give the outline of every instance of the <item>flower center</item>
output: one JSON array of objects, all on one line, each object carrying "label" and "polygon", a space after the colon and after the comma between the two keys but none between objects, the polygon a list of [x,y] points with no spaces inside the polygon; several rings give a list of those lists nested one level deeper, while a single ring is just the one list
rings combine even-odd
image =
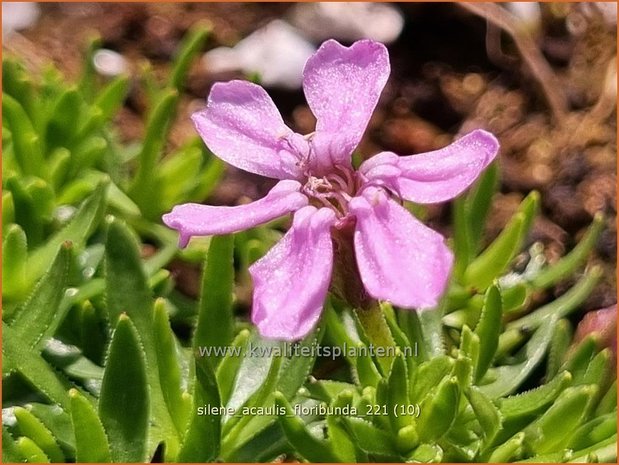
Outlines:
[{"label": "flower center", "polygon": [[335,166],[332,173],[319,177],[308,174],[306,182],[303,188],[303,192],[314,201],[313,203],[319,207],[327,207],[333,209],[339,218],[342,219],[348,215],[348,203],[357,193],[361,184],[358,173],[348,168],[340,166]]}]

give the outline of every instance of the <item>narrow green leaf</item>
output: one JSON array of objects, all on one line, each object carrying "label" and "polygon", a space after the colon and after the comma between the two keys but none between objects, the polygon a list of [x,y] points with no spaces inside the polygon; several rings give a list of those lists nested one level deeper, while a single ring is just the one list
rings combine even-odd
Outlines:
[{"label": "narrow green leaf", "polygon": [[27,437],[20,437],[16,442],[17,447],[19,454],[23,456],[27,462],[32,463],[50,463],[50,459],[36,443],[31,439]]},{"label": "narrow green leaf", "polygon": [[380,456],[391,457],[398,456],[392,438],[389,434],[375,426],[370,422],[358,417],[351,416],[343,417],[343,421],[349,431],[361,449],[370,454],[375,454]]},{"label": "narrow green leaf", "polygon": [[64,315],[59,313],[59,307],[68,283],[68,276],[72,255],[72,248],[69,242],[61,245],[57,255],[46,274],[42,277],[29,299],[16,310],[11,323],[14,336],[30,347],[34,347],[43,339],[52,335],[60,324]]},{"label": "narrow green leaf", "polygon": [[546,318],[551,316],[558,319],[563,318],[578,307],[590,294],[598,282],[602,275],[602,271],[600,267],[596,266],[588,270],[580,280],[571,288],[558,298],[539,308],[533,312],[506,325],[506,330],[526,328],[532,329],[537,328]]},{"label": "narrow green leaf", "polygon": [[249,330],[244,329],[236,336],[231,345],[229,353],[222,359],[216,370],[217,382],[220,392],[221,401],[223,405],[227,405],[240,367],[243,359],[242,354],[246,349],[250,334]]},{"label": "narrow green leaf", "polygon": [[76,458],[76,462],[83,463],[110,462],[111,460],[109,446],[107,437],[100,419],[95,409],[91,403],[76,390],[72,389],[69,393],[71,401],[71,417],[75,433]]},{"label": "narrow green leaf", "polygon": [[46,270],[49,264],[57,252],[61,244],[68,241],[73,243],[75,247],[81,247],[96,228],[101,220],[105,205],[105,185],[100,185],[93,193],[79,208],[71,220],[64,228],[48,239],[44,245],[33,251],[29,258],[28,263],[29,276],[32,282],[39,278]]},{"label": "narrow green leaf", "polygon": [[453,358],[443,355],[432,359],[428,362],[422,363],[419,367],[417,375],[417,381],[414,386],[411,386],[412,392],[410,399],[413,402],[419,403],[432,390],[434,390],[441,380],[451,373],[455,362]]},{"label": "narrow green leaf", "polygon": [[165,439],[166,443],[166,460],[176,456],[180,433],[176,428],[167,407],[160,382],[158,361],[154,338],[153,321],[153,302],[140,257],[136,238],[124,223],[114,219],[109,222],[105,251],[105,272],[107,309],[110,321],[113,326],[123,312],[129,317],[136,328],[143,346],[146,359],[148,382],[150,389],[153,422],[160,428],[156,431],[152,430],[149,436],[150,446],[155,447],[159,441]]},{"label": "narrow green leaf", "polygon": [[112,460],[119,462],[142,462],[147,458],[146,441],[148,429],[150,402],[149,390],[144,353],[139,340],[137,330],[127,315],[119,315],[116,328],[113,334],[106,362],[99,403],[99,414],[103,425],[108,436]]},{"label": "narrow green leaf", "polygon": [[610,387],[609,387],[596,408],[595,415],[599,415],[610,412],[616,410],[617,406],[617,382],[618,381],[614,380]]},{"label": "narrow green leaf", "polygon": [[16,443],[5,425],[3,423],[2,430],[2,463],[12,463],[23,462],[24,459],[20,452]]},{"label": "narrow green leaf", "polygon": [[218,408],[221,404],[215,375],[211,366],[205,359],[195,359],[196,381],[194,388],[194,412],[191,418],[178,458],[178,462],[213,462],[218,457],[220,450],[221,422],[221,416],[213,414],[200,414],[199,409],[205,405]]},{"label": "narrow green leaf", "polygon": [[480,389],[487,395],[492,398],[496,398],[507,395],[514,392],[539,364],[546,353],[552,335],[552,331],[556,321],[556,318],[547,318],[535,332],[529,341],[516,358],[522,361],[513,365],[505,365],[497,367],[494,371],[495,381],[481,386]]},{"label": "narrow green leaf", "polygon": [[531,283],[534,287],[539,289],[546,288],[552,285],[571,274],[584,262],[596,243],[604,227],[604,215],[598,212],[594,217],[591,225],[584,236],[571,252],[552,265],[544,269],[532,279]]},{"label": "narrow green leaf", "polygon": [[[192,343],[195,351],[200,347],[226,348],[232,339],[234,323],[232,308],[232,299],[234,287],[234,235],[227,236],[216,236],[211,239],[209,249],[204,266],[198,317],[198,322],[194,334]],[[221,359],[221,355],[216,353],[209,358],[215,368]]]},{"label": "narrow green leaf", "polygon": [[28,284],[26,276],[27,250],[27,241],[26,236],[22,228],[18,224],[13,224],[8,227],[8,231],[4,236],[2,247],[2,295],[3,299],[12,300],[23,300],[28,289]]},{"label": "narrow green leaf", "polygon": [[157,353],[157,360],[159,376],[162,391],[167,407],[176,426],[177,430],[181,431],[185,428],[187,416],[185,404],[182,398],[181,359],[180,349],[170,325],[167,312],[165,308],[165,304],[162,299],[158,299],[155,304],[154,309],[154,343]]},{"label": "narrow green leaf", "polygon": [[495,449],[491,454],[488,460],[488,463],[505,463],[513,461],[522,453],[522,448],[525,437],[524,433],[520,432]]},{"label": "narrow green leaf", "polygon": [[119,76],[109,83],[96,97],[92,105],[96,107],[101,111],[101,118],[103,121],[107,121],[115,115],[122,105],[128,93],[130,82],[128,76]]},{"label": "narrow green leaf", "polygon": [[549,382],[539,387],[516,395],[503,398],[500,402],[500,410],[503,416],[509,420],[537,413],[548,407],[558,396],[563,390],[571,384],[572,380],[572,376],[568,371],[563,371]]},{"label": "narrow green leaf", "polygon": [[454,377],[446,376],[438,385],[435,390],[429,392],[427,396],[420,406],[420,414],[417,421],[420,440],[426,442],[436,440],[442,437],[451,427],[455,419],[458,408],[459,396],[458,380]]},{"label": "narrow green leaf", "polygon": [[588,385],[576,387],[567,388],[544,414],[532,424],[525,429],[526,441],[533,450],[539,454],[549,453],[565,447],[570,436],[585,420],[592,400],[598,389],[594,386]]},{"label": "narrow green leaf", "polygon": [[491,285],[486,292],[482,311],[480,319],[475,329],[475,333],[478,335],[480,343],[479,353],[479,357],[475,371],[475,380],[479,382],[490,366],[498,347],[499,336],[501,331],[502,305],[501,295],[498,289],[495,285]]},{"label": "narrow green leaf", "polygon": [[188,32],[180,45],[178,54],[173,63],[170,80],[170,86],[181,91],[192,61],[201,50],[209,34],[209,28],[203,27],[196,27]]},{"label": "narrow green leaf", "polygon": [[585,449],[605,440],[617,434],[617,418],[616,411],[593,419],[584,424],[572,434],[566,446],[571,449],[576,450]]},{"label": "narrow green leaf", "polygon": [[51,433],[40,420],[27,410],[21,407],[15,407],[14,412],[21,434],[33,440],[41,449],[50,460],[54,462],[65,462],[64,454]]},{"label": "narrow green leaf", "polygon": [[294,448],[295,452],[299,454],[305,459],[311,462],[337,462],[338,458],[333,451],[327,440],[317,437],[309,431],[303,420],[294,414],[291,406],[282,393],[275,392],[275,402],[278,408],[279,416],[280,424],[289,442]]},{"label": "narrow green leaf", "polygon": [[130,189],[129,194],[140,207],[145,215],[149,217],[159,214],[158,207],[159,195],[153,182],[154,178],[152,174],[156,171],[156,166],[161,154],[167,137],[168,129],[174,114],[179,97],[178,90],[170,89],[163,92],[149,115],[142,149],[138,155],[139,163],[134,181]]},{"label": "narrow green leaf", "polygon": [[45,165],[41,146],[41,142],[26,112],[20,103],[10,95],[4,94],[2,100],[2,104],[3,126],[6,125],[12,134],[15,158],[20,168],[21,172],[25,175],[44,175],[43,170]]},{"label": "narrow green leaf", "polygon": [[15,222],[23,228],[28,238],[28,246],[31,248],[38,246],[43,240],[43,227],[44,223],[43,218],[39,216],[36,204],[26,189],[25,178],[20,178],[15,176],[7,178],[3,183],[10,190],[15,207]]},{"label": "narrow green leaf", "polygon": [[560,368],[564,361],[567,351],[571,344],[573,333],[571,325],[569,321],[565,319],[561,319],[557,323],[554,329],[550,343],[549,352],[546,370],[546,379],[553,379],[559,372]]},{"label": "narrow green leaf", "polygon": [[388,379],[387,403],[388,409],[390,413],[389,417],[394,435],[402,428],[409,425],[414,421],[412,415],[395,415],[391,412],[409,404],[409,392],[407,366],[403,354],[399,354],[394,360],[392,366]]},{"label": "narrow green leaf", "polygon": [[464,275],[464,282],[479,289],[486,289],[508,266],[514,257],[518,253],[531,225],[539,204],[539,196],[538,192],[533,192],[522,201],[518,210],[503,230],[490,246],[483,252],[468,266]]},{"label": "narrow green leaf", "polygon": [[40,354],[35,352],[13,333],[12,328],[3,321],[2,326],[3,341],[2,346],[3,364],[2,368],[4,374],[11,371],[17,371],[31,384],[44,394],[50,401],[60,404],[63,408],[68,409],[69,405],[68,397],[66,393],[69,383],[56,372],[52,368],[48,363],[41,358]]},{"label": "narrow green leaf", "polygon": [[443,461],[444,452],[440,446],[436,444],[432,443],[433,444],[423,444],[419,445],[407,459],[408,462],[419,463],[439,463]]},{"label": "narrow green leaf", "polygon": [[502,416],[499,410],[489,398],[480,390],[475,386],[471,386],[465,392],[468,400],[478,420],[483,432],[485,444],[491,444],[493,440],[501,429],[502,423]]},{"label": "narrow green leaf", "polygon": [[72,87],[65,90],[56,101],[54,107],[50,113],[50,118],[47,123],[45,131],[45,139],[47,143],[48,149],[66,145],[72,143],[75,134],[76,122],[81,120],[81,109],[84,102],[76,87]]}]

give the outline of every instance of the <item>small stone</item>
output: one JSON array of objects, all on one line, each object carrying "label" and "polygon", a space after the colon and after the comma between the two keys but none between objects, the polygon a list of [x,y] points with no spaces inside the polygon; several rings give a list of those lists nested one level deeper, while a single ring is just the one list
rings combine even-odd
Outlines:
[{"label": "small stone", "polygon": [[261,84],[268,87],[278,87],[295,90],[301,86],[303,68],[308,58],[315,52],[316,48],[301,35],[298,30],[282,20],[274,20],[242,40],[234,47],[220,47],[207,52],[204,56],[203,61],[206,68],[211,72],[215,73],[241,70],[249,75],[255,73],[259,75]]},{"label": "small stone", "polygon": [[404,19],[402,13],[394,6],[386,4],[361,2],[319,2],[297,4],[292,10],[291,23],[297,27],[310,38],[317,41],[321,41],[331,38],[352,42],[364,38],[378,41],[388,44],[396,40],[399,36],[404,25]]},{"label": "small stone", "polygon": [[34,2],[2,2],[2,36],[3,38],[16,31],[28,28],[34,25],[39,16],[40,12],[38,4]]},{"label": "small stone", "polygon": [[112,77],[127,73],[129,68],[127,60],[119,53],[108,49],[100,49],[95,52],[93,58],[93,64],[98,73],[104,76]]}]

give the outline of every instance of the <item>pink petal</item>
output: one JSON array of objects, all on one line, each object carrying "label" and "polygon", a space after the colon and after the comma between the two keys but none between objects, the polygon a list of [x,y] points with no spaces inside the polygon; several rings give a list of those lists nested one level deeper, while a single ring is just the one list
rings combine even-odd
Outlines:
[{"label": "pink petal", "polygon": [[486,167],[493,161],[499,151],[499,143],[491,133],[483,130],[475,130],[442,149],[421,154],[401,157],[391,152],[383,152],[373,157],[362,164],[359,170],[371,181],[383,182],[404,199],[419,203],[432,203],[445,201],[455,197],[472,184]]},{"label": "pink petal", "polygon": [[389,55],[383,44],[369,40],[356,41],[351,47],[345,47],[334,40],[327,40],[307,62],[304,71],[304,89],[307,101],[317,120],[316,133],[313,140],[316,150],[315,170],[322,171],[335,164],[346,166],[350,165],[350,155],[360,141],[390,73]]},{"label": "pink petal", "polygon": [[163,222],[171,228],[178,230],[180,234],[179,247],[185,247],[192,236],[218,235],[241,231],[272,220],[307,205],[308,201],[307,197],[300,192],[301,184],[296,181],[287,180],[279,182],[263,199],[244,205],[231,207],[227,206],[212,206],[190,203],[175,206],[171,212],[163,216]]},{"label": "pink petal", "polygon": [[300,158],[290,144],[289,140],[294,134],[292,130],[286,126],[280,114],[270,97],[262,87],[249,82],[236,80],[225,83],[214,84],[209,95],[206,108],[192,115],[196,129],[210,150],[220,158],[228,163],[246,171],[277,179],[299,179],[302,173],[298,165]]},{"label": "pink petal", "polygon": [[330,283],[333,260],[333,250],[330,229],[335,221],[335,214],[331,209],[323,208],[318,210],[312,206],[307,206],[295,213],[293,226],[280,241],[262,258],[249,268],[254,285],[252,320],[263,337],[292,341],[299,339],[306,335],[318,321]]},{"label": "pink petal", "polygon": [[403,207],[389,198],[382,189],[368,188],[361,197],[354,197],[349,204],[350,210],[357,218],[354,236],[355,251],[361,278],[369,294],[376,299],[387,300],[398,306],[409,308],[428,308],[436,306],[448,280],[454,256],[445,244],[442,236],[418,221]]}]

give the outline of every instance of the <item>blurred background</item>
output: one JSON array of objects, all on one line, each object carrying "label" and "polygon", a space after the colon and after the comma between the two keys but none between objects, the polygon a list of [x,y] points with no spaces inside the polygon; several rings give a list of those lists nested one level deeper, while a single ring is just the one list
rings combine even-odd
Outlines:
[{"label": "blurred background", "polygon": [[[359,149],[365,158],[385,149],[405,155],[431,150],[447,144],[457,135],[479,127],[495,132],[502,145],[500,158],[501,188],[494,201],[487,230],[488,241],[497,235],[528,191],[540,190],[543,207],[528,242],[543,242],[547,259],[552,262],[573,247],[596,212],[605,212],[607,224],[592,260],[605,266],[605,281],[586,302],[585,310],[616,304],[616,51],[617,5],[609,2],[468,4],[278,3],[2,3],[3,52],[20,57],[32,74],[42,73],[51,62],[71,80],[77,80],[83,68],[87,44],[98,36],[103,47],[93,55],[91,64],[103,80],[129,73],[134,84],[115,122],[121,138],[128,143],[143,137],[146,106],[142,80],[145,73],[164,80],[183,35],[195,24],[209,25],[211,32],[201,58],[192,65],[167,150],[173,150],[195,134],[188,115],[202,107],[213,82],[238,78],[255,80],[265,86],[291,128],[303,134],[313,131],[315,121],[304,100],[301,84],[303,64],[324,39],[335,38],[346,45],[360,38],[371,38],[388,44],[393,71]],[[262,196],[272,185],[271,181],[228,167],[224,179],[209,196],[207,203],[232,205]],[[423,212],[426,221],[444,233],[450,235],[450,205],[435,205]],[[553,291],[559,294],[564,290],[559,286]]]}]

